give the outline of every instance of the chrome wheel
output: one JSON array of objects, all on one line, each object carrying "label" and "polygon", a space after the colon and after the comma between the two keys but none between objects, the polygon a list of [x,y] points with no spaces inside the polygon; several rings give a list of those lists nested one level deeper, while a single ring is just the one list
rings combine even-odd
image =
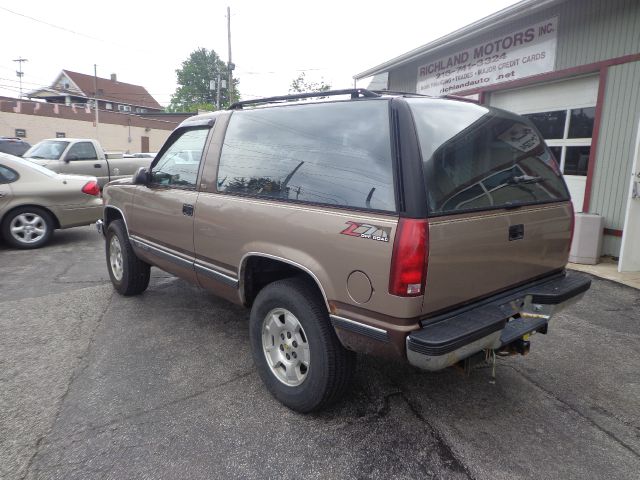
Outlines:
[{"label": "chrome wheel", "polygon": [[123,274],[123,259],[121,245],[118,238],[115,234],[111,239],[109,245],[109,261],[112,273],[114,277],[118,282],[122,280]]},{"label": "chrome wheel", "polygon": [[41,240],[47,233],[48,226],[44,218],[35,213],[30,213],[26,212],[16,216],[11,222],[9,226],[10,233],[15,240],[24,244],[32,244]]},{"label": "chrome wheel", "polygon": [[270,311],[264,319],[262,326],[262,344],[265,357],[272,372],[278,380],[288,386],[297,386],[303,383],[307,377],[310,365],[310,352],[307,337],[298,319],[288,310],[281,308],[277,308]]}]

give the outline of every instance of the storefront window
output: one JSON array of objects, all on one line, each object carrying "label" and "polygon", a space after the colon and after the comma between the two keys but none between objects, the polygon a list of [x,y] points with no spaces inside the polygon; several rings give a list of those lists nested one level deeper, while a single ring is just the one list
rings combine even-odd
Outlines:
[{"label": "storefront window", "polygon": [[570,118],[568,138],[591,138],[594,126],[595,112],[595,107],[589,107],[591,108],[572,109]]},{"label": "storefront window", "polygon": [[523,115],[531,120],[545,139],[551,151],[559,163],[564,174],[575,176],[587,176],[588,163],[595,120],[595,107],[586,107],[561,110],[531,113]]},{"label": "storefront window", "polygon": [[556,160],[559,165],[561,163],[562,153],[562,147],[549,147],[549,148]]},{"label": "storefront window", "polygon": [[586,146],[578,147],[571,146],[566,148],[564,167],[564,175],[577,175],[586,176],[590,152],[590,147]]},{"label": "storefront window", "polygon": [[526,117],[536,126],[545,139],[562,139],[564,136],[566,117],[566,110],[558,110],[560,111],[543,112],[524,115]]}]

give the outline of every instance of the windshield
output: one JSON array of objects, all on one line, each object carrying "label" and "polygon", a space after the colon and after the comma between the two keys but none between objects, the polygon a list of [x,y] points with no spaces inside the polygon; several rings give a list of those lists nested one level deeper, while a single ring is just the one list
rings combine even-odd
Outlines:
[{"label": "windshield", "polygon": [[556,161],[539,133],[529,121],[519,116],[503,111],[466,103],[432,99],[407,99],[413,112],[423,158],[429,210],[432,215],[452,214],[467,211],[492,209],[569,200],[569,195]]},{"label": "windshield", "polygon": [[65,141],[44,141],[37,144],[30,148],[23,156],[25,158],[40,159],[55,160],[59,159],[70,142]]}]

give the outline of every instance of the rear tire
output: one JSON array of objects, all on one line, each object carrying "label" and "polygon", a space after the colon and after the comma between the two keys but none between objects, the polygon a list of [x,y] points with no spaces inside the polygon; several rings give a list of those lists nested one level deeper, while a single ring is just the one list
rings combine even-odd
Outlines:
[{"label": "rear tire", "polygon": [[126,232],[126,228],[122,220],[114,220],[109,225],[106,232],[106,240],[105,247],[107,266],[110,278],[115,289],[121,294],[125,296],[137,295],[145,291],[148,286],[150,279],[150,265],[138,258],[135,254]]},{"label": "rear tire", "polygon": [[9,213],[4,219],[2,223],[2,235],[4,239],[10,246],[21,249],[33,249],[41,247],[50,241],[55,227],[55,221],[51,214],[47,211],[39,207],[24,206],[17,208]]},{"label": "rear tire", "polygon": [[347,350],[341,345],[330,322],[324,303],[315,285],[300,276],[274,282],[263,288],[259,293],[252,307],[250,319],[250,335],[253,357],[259,374],[270,393],[288,408],[303,413],[319,410],[339,399],[350,385],[355,370],[356,354]]}]

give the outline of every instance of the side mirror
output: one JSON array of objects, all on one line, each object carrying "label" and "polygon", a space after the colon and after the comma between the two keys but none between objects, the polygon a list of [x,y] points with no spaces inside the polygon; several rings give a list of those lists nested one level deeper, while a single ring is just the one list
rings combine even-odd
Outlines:
[{"label": "side mirror", "polygon": [[145,167],[140,167],[133,176],[133,184],[136,185],[147,185],[149,182],[150,178],[150,174]]}]

